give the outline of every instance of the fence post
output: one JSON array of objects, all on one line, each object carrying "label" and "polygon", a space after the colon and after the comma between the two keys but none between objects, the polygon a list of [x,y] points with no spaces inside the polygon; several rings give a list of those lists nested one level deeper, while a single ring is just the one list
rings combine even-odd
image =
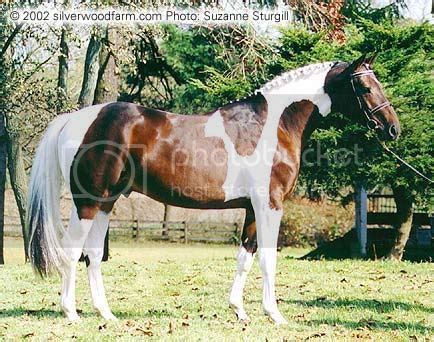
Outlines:
[{"label": "fence post", "polygon": [[135,239],[139,238],[138,237],[138,221],[139,220],[135,219],[132,227],[132,237]]},{"label": "fence post", "polygon": [[367,194],[365,189],[362,184],[356,184],[355,195],[355,226],[357,234],[357,238],[359,247],[359,254],[364,257],[366,256],[367,236]]},{"label": "fence post", "polygon": [[186,221],[183,222],[184,226],[184,243],[187,244],[188,242],[188,222]]},{"label": "fence post", "polygon": [[168,223],[170,219],[171,208],[172,207],[167,204],[164,204],[164,209],[163,226],[162,235],[164,236],[168,236],[169,234],[169,223]]},{"label": "fence post", "polygon": [[429,216],[430,223],[431,237],[431,242],[433,241],[434,237],[434,215],[432,212]]}]

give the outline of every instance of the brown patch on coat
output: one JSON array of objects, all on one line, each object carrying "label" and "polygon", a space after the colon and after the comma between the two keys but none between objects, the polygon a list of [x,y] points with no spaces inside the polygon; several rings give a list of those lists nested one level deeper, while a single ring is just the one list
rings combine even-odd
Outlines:
[{"label": "brown patch on coat", "polygon": [[278,143],[272,166],[269,191],[270,193],[270,207],[274,209],[283,209],[283,200],[290,196],[295,188],[299,173],[301,153],[305,143],[312,132],[314,128],[314,122],[319,115],[318,110],[314,104],[306,99],[292,104],[286,108],[280,119],[278,130]]},{"label": "brown patch on coat", "polygon": [[[70,183],[74,202],[78,210],[78,215],[80,219],[84,218],[93,219],[98,210],[102,209],[106,211],[110,211],[117,196],[121,194],[124,180],[123,169],[128,153],[127,147],[128,143],[127,137],[129,132],[136,121],[141,119],[137,106],[127,103],[112,103],[102,108],[99,114],[86,133],[71,166]],[[105,200],[112,197],[114,200]]]},{"label": "brown patch on coat", "polygon": [[255,150],[267,118],[268,105],[263,95],[256,95],[246,100],[240,101],[220,108],[220,113],[223,119],[226,133],[230,138],[234,145],[237,152],[240,156],[247,156],[252,154]]}]

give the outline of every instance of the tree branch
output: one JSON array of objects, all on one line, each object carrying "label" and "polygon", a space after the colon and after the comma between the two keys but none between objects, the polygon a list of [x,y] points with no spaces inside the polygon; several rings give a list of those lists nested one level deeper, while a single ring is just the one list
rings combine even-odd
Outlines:
[{"label": "tree branch", "polygon": [[14,29],[14,30],[8,38],[5,43],[2,49],[0,54],[0,58],[3,58],[4,55],[11,44],[16,35],[17,35],[23,26],[23,23],[19,23]]}]

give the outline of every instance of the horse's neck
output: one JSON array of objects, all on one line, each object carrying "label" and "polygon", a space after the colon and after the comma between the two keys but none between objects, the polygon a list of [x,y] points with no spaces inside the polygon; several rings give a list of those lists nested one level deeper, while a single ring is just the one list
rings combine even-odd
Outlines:
[{"label": "horse's neck", "polygon": [[313,132],[318,126],[321,116],[318,112],[318,110],[310,101],[301,101],[293,104],[285,110],[280,120],[281,127],[291,142],[291,145],[301,152],[301,151]]}]

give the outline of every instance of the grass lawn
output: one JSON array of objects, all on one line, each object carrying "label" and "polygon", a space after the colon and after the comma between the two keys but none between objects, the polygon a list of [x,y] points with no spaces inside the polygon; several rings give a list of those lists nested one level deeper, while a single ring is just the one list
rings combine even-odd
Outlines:
[{"label": "grass lawn", "polygon": [[24,266],[20,241],[9,237],[6,241],[6,265],[0,268],[0,335],[7,339],[28,338],[41,340],[52,339],[125,339],[149,337],[156,339],[231,340],[289,340],[300,339],[347,340],[354,339],[399,340],[434,340],[434,265],[427,263],[353,261],[301,261],[294,258],[306,252],[299,249],[286,249],[279,253],[277,281],[277,294],[281,311],[290,323],[286,326],[275,326],[261,312],[261,278],[257,262],[253,268],[246,286],[245,307],[252,320],[249,324],[239,323],[228,307],[227,300],[235,268],[236,247],[228,246],[155,243],[115,242],[111,244],[111,260],[103,265],[107,296],[114,314],[119,318],[119,322],[105,322],[92,311],[84,263],[79,266],[77,289],[77,303],[82,319],[79,323],[70,323],[63,318],[58,305],[60,285],[58,277],[42,280],[35,277],[29,265]]}]

